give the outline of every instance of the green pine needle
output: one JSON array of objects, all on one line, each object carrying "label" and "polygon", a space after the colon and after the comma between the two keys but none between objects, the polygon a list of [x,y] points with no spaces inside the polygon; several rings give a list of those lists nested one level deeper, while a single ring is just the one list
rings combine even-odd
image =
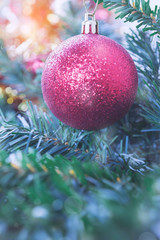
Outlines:
[{"label": "green pine needle", "polygon": [[130,0],[113,0],[107,1],[109,0],[102,0],[104,1],[99,1],[99,3],[103,2],[103,4],[104,8],[108,8],[109,11],[116,9],[115,13],[117,13],[118,14],[116,18],[121,18],[121,19],[125,18],[125,22],[132,22],[137,21],[137,28],[142,27],[143,31],[147,31],[149,30],[153,32],[154,30],[154,33],[150,33],[153,35],[158,34],[159,36],[160,32],[160,7],[155,6],[154,10],[151,9],[150,5],[150,1],[140,0],[136,0],[131,3]]}]

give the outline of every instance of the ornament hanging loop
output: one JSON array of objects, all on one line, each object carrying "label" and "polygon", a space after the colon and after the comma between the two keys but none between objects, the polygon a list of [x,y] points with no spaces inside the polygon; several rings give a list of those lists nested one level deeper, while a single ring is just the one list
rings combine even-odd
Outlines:
[{"label": "ornament hanging loop", "polygon": [[98,7],[99,0],[96,1],[96,5],[94,10],[93,13],[89,13],[86,5],[86,0],[83,0],[83,4],[85,8],[86,13],[90,16],[94,16]]},{"label": "ornament hanging loop", "polygon": [[94,13],[89,13],[86,5],[86,0],[83,0],[84,5],[86,13],[85,14],[85,19],[82,23],[82,28],[81,33],[84,34],[98,34],[98,23],[95,18],[95,14],[98,7],[99,0],[97,0],[95,8],[93,12]]}]

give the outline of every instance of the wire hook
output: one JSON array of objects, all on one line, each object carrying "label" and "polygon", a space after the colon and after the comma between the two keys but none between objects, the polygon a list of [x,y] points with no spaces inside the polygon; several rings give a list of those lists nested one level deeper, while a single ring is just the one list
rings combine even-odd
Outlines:
[{"label": "wire hook", "polygon": [[89,13],[86,5],[86,0],[83,0],[83,4],[85,8],[86,13],[90,16],[94,16],[98,7],[99,0],[97,0],[95,8],[93,12],[94,13]]}]

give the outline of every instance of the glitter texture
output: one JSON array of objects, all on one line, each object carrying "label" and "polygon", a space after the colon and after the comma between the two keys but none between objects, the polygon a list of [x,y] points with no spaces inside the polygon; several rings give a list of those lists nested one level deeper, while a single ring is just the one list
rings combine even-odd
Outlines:
[{"label": "glitter texture", "polygon": [[132,59],[125,49],[114,41],[104,36],[96,34],[81,34],[64,41],[57,49],[50,54],[46,62],[42,77],[42,88],[44,99],[50,109],[56,117],[66,124],[74,128],[89,130],[95,130],[103,128],[112,124],[125,115],[133,103],[137,92],[138,78],[136,68]]}]

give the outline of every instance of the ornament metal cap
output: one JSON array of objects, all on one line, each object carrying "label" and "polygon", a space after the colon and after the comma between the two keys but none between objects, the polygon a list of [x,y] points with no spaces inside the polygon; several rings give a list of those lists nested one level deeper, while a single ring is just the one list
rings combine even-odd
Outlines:
[{"label": "ornament metal cap", "polygon": [[[96,21],[95,16],[94,14],[89,13],[85,13],[85,19],[82,23],[82,28],[81,33],[84,34],[98,34],[99,32],[98,22]],[[90,18],[92,19],[89,19]]]}]

